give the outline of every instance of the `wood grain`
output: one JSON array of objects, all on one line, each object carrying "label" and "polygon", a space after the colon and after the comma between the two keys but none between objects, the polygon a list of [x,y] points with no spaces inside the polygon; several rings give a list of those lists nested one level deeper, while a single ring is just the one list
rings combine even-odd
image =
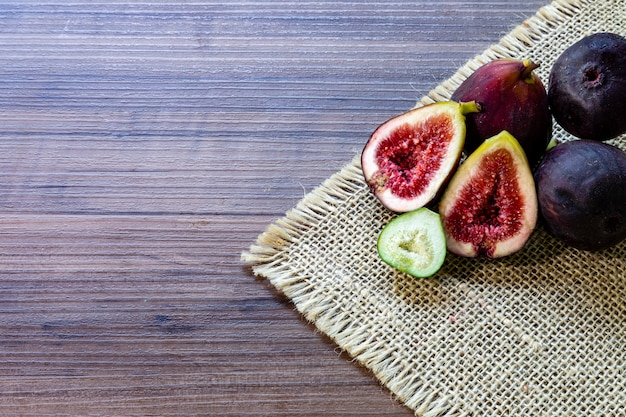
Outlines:
[{"label": "wood grain", "polygon": [[412,414],[373,378],[295,312],[290,302],[241,264],[239,256],[265,227],[360,151],[367,137],[378,124],[410,106],[459,67],[548,2],[544,1],[510,2],[501,0],[329,1],[196,1],[90,2],[79,0],[63,2],[7,1],[0,4],[0,358],[0,415],[32,415],[407,416]]}]

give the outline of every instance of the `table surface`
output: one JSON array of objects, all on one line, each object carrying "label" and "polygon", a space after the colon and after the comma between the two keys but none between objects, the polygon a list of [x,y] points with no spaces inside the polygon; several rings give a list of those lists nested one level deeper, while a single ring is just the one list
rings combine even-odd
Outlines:
[{"label": "table surface", "polygon": [[455,70],[547,4],[546,0],[278,1],[94,1],[39,2],[19,0],[0,4],[0,196],[0,415],[409,416],[413,413],[324,335],[300,317],[290,302],[241,262],[240,256],[266,227],[359,153],[372,130],[381,122],[408,109]]}]

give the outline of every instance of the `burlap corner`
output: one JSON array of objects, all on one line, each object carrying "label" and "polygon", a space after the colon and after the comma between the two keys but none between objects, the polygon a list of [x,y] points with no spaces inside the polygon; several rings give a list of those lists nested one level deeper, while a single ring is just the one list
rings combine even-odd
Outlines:
[{"label": "burlap corner", "polygon": [[[418,416],[626,416],[626,243],[599,253],[582,252],[562,245],[539,227],[523,250],[502,260],[465,259],[449,254],[441,271],[431,279],[413,279],[381,263],[375,249],[378,233],[393,215],[380,206],[363,182],[358,156],[303,199],[296,207],[270,226],[241,258],[292,300],[299,312],[369,370]],[[564,48],[587,34],[604,30],[626,35],[626,0],[557,0],[539,11],[486,51],[467,62],[457,73],[431,91],[417,105],[448,99],[459,83],[481,64],[499,57],[529,58],[542,64],[537,73],[545,81],[552,63]],[[556,124],[553,135],[559,142],[573,139]],[[626,135],[610,142],[626,151]]]}]

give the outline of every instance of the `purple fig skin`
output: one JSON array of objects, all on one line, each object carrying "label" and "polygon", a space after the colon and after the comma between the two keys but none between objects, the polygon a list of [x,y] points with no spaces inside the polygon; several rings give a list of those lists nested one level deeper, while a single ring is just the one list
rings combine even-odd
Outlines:
[{"label": "purple fig skin", "polygon": [[559,144],[548,151],[537,168],[535,176],[540,213],[548,232],[569,246],[586,251],[597,251],[607,249],[622,242],[626,237],[626,153],[614,146],[601,142],[589,140],[575,140]]},{"label": "purple fig skin", "polygon": [[556,60],[551,70],[548,85],[549,104],[555,120],[569,133],[579,138],[604,141],[626,133],[626,38],[616,34],[603,32],[587,36],[567,48]]},{"label": "purple fig skin", "polygon": [[503,130],[508,131],[517,139],[525,152],[531,168],[536,165],[544,153],[552,136],[552,116],[549,110],[547,93],[543,84],[534,71],[539,65],[528,60],[504,59],[497,59],[481,66],[460,85],[450,98],[455,101],[475,101],[480,104],[482,112],[468,115],[466,121],[467,129],[465,147],[466,154],[470,154],[486,139],[494,136]]}]

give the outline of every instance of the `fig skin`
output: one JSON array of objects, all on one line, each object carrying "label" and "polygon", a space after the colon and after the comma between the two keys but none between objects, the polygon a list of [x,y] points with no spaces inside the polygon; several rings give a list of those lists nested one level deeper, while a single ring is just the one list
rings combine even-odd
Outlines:
[{"label": "fig skin", "polygon": [[489,258],[499,258],[515,253],[524,247],[536,226],[538,214],[538,206],[534,180],[524,152],[517,140],[509,132],[503,131],[497,135],[484,141],[457,170],[445,191],[439,205],[448,250],[455,254],[466,257],[485,256]]},{"label": "fig skin", "polygon": [[467,101],[474,100],[481,105],[481,113],[467,115],[467,127],[465,151],[469,155],[485,140],[505,130],[512,134],[523,148],[532,168],[536,165],[545,151],[552,136],[552,116],[549,110],[547,92],[542,82],[533,70],[540,66],[529,60],[522,60],[503,58],[488,62],[477,69],[456,89],[451,98],[456,101]]},{"label": "fig skin", "polygon": [[590,140],[573,140],[559,144],[548,151],[535,172],[535,177],[541,217],[548,232],[564,243],[578,249],[588,251],[597,251],[607,249],[626,239],[626,153],[614,146],[601,142]]},{"label": "fig skin", "polygon": [[416,108],[395,117],[381,124],[371,135],[361,154],[361,166],[365,180],[372,192],[387,209],[400,213],[412,211],[425,206],[436,200],[442,189],[458,166],[460,160],[465,139],[465,114],[480,110],[476,103],[460,103],[447,101],[439,102]]},{"label": "fig skin", "polygon": [[568,132],[577,138],[604,141],[626,133],[626,38],[613,33],[601,32],[583,38],[563,51],[554,64],[550,73],[548,85],[548,100],[554,119]]}]

